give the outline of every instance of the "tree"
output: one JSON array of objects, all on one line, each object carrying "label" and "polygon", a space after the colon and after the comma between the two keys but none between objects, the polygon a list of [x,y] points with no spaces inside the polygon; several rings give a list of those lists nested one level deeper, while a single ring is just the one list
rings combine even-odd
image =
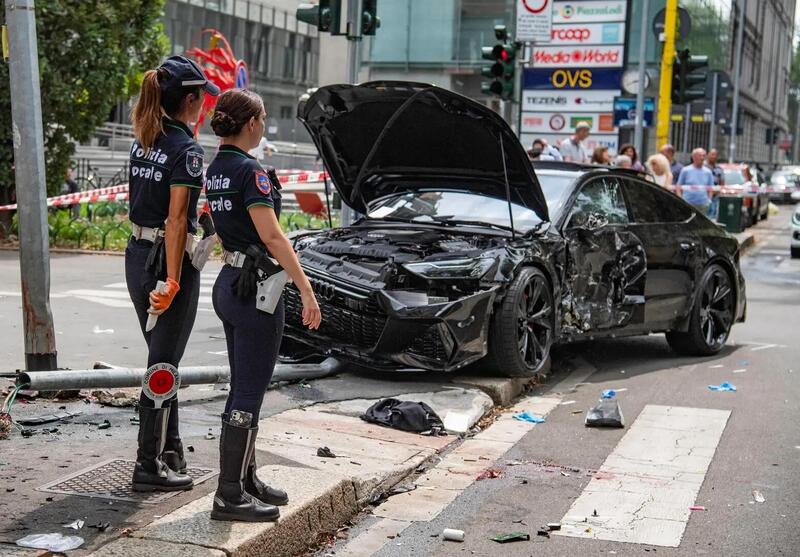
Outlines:
[{"label": "tree", "polygon": [[[164,0],[36,0],[37,31],[48,193],[52,194],[58,191],[63,181],[76,142],[87,141],[97,127],[105,121],[116,103],[137,93],[145,70],[156,65],[168,49],[169,44],[161,23]],[[0,64],[0,205],[13,199],[14,180],[11,111],[8,64]]]}]

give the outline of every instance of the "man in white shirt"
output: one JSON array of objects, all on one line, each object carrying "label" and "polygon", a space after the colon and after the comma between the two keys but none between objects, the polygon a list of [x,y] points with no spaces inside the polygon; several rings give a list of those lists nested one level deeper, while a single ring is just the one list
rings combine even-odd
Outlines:
[{"label": "man in white shirt", "polygon": [[266,137],[262,136],[258,145],[249,151],[249,154],[255,158],[261,163],[263,163],[265,158],[268,155],[267,150],[271,147]]},{"label": "man in white shirt", "polygon": [[568,162],[583,163],[588,163],[590,159],[589,155],[585,147],[584,142],[589,135],[591,127],[587,122],[581,121],[576,126],[574,135],[562,141],[559,145],[559,149],[564,161]]}]

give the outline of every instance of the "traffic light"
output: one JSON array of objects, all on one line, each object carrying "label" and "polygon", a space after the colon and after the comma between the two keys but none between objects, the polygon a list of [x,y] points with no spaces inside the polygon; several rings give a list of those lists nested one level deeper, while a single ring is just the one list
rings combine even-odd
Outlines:
[{"label": "traffic light", "polygon": [[689,49],[683,49],[677,53],[673,66],[672,102],[679,105],[704,98],[706,94],[706,87],[708,60],[708,56],[691,56]]},{"label": "traffic light", "polygon": [[363,0],[362,10],[362,34],[365,36],[373,36],[380,25],[380,19],[377,15],[377,0]]},{"label": "traffic light", "polygon": [[319,32],[329,32],[333,35],[340,35],[341,5],[341,0],[320,0],[318,5],[307,3],[303,3],[299,5],[296,11],[296,19],[318,28]]},{"label": "traffic light", "polygon": [[502,42],[492,46],[484,46],[481,50],[482,59],[493,61],[491,65],[482,67],[481,72],[483,76],[491,79],[492,81],[482,83],[481,89],[483,93],[498,96],[504,100],[509,100],[513,97],[515,77],[515,62],[518,46],[510,42],[506,26],[497,24],[494,29],[496,39]]}]

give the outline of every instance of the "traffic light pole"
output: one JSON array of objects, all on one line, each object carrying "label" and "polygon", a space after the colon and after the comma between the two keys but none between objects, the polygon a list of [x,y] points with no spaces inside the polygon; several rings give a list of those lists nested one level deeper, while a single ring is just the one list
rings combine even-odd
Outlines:
[{"label": "traffic light pole", "polygon": [[708,150],[716,148],[717,122],[718,115],[717,111],[719,76],[719,72],[714,71],[712,75],[712,98],[711,117]]},{"label": "traffic light pole", "polygon": [[665,39],[662,57],[659,90],[659,102],[657,132],[657,146],[659,147],[667,143],[668,139],[671,105],[671,99],[673,64],[675,56],[675,39],[677,18],[678,0],[667,0],[665,14],[665,25],[664,29]]},{"label": "traffic light pole", "polygon": [[[349,0],[348,5],[346,29],[346,35],[348,43],[348,53],[347,57],[348,69],[348,82],[355,85],[358,81],[359,65],[359,59],[362,36],[361,16],[363,8],[363,0]],[[349,226],[356,220],[357,214],[351,207],[342,202],[341,213],[341,226]]]},{"label": "traffic light pole", "polygon": [[744,36],[746,0],[739,0],[739,25],[737,31],[736,50],[735,55],[733,112],[731,122],[730,143],[728,157],[728,162],[731,163],[735,161],[736,153],[737,132],[739,123],[738,118],[739,107],[741,63]]},{"label": "traffic light pole", "polygon": [[47,216],[43,129],[41,110],[38,53],[34,6],[34,0],[5,0],[5,18],[8,29],[10,95],[11,99],[15,178],[19,222],[21,287],[26,371],[57,370],[55,334],[49,299],[50,281],[48,221]]}]

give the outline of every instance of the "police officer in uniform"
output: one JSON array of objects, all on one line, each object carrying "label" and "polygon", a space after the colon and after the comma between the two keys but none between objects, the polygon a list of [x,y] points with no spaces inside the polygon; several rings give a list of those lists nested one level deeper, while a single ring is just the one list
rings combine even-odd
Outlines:
[{"label": "police officer in uniform", "polygon": [[[203,150],[194,138],[189,125],[199,118],[205,92],[217,96],[220,88],[208,81],[203,71],[196,63],[181,56],[173,56],[164,61],[159,68],[145,72],[140,95],[131,113],[135,138],[130,155],[129,183],[132,236],[126,249],[126,283],[148,347],[148,366],[178,367],[196,316],[200,284],[199,271],[192,265],[191,256],[195,247],[194,234],[197,228],[196,206],[202,186]],[[179,430],[177,395],[158,404],[143,389],[139,405],[140,418],[137,457],[133,475],[133,489],[139,491],[167,491],[191,489],[193,483],[187,472]],[[157,290],[158,280],[164,284]]]},{"label": "police officer in uniform", "polygon": [[[279,517],[279,506],[288,503],[287,493],[265,484],[256,475],[254,452],[260,408],[276,362],[284,324],[284,310],[280,296],[287,276],[301,292],[303,324],[313,329],[319,328],[321,313],[310,284],[301,267],[290,243],[279,226],[280,185],[273,169],[265,169],[247,152],[257,145],[263,133],[266,115],[262,99],[253,92],[235,89],[223,93],[219,98],[211,124],[215,133],[222,138],[220,148],[206,175],[206,192],[215,227],[224,248],[223,256],[226,263],[219,275],[213,289],[213,304],[225,330],[231,374],[231,388],[223,415],[220,445],[220,474],[211,517],[218,520],[237,521],[272,521]],[[270,294],[267,284],[274,286]]]}]

